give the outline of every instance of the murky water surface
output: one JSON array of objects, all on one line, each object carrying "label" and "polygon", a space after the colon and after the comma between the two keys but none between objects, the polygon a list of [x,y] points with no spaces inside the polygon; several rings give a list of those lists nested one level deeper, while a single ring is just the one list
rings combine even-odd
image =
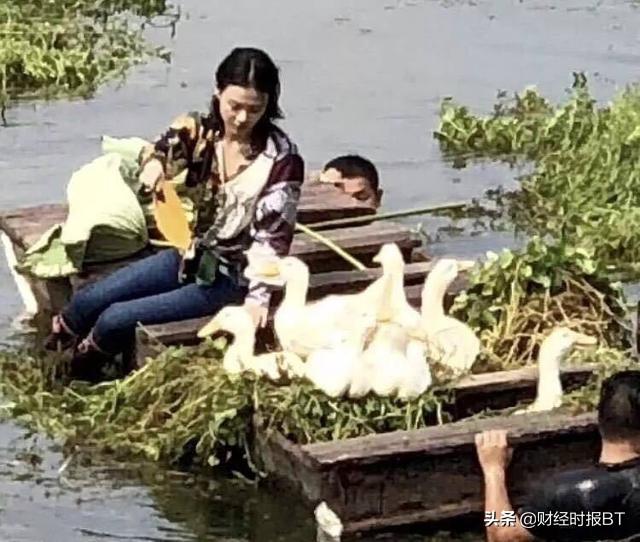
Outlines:
[{"label": "murky water surface", "polygon": [[[529,1],[507,0],[325,0],[316,3],[296,0],[238,0],[231,2],[188,0],[180,3],[184,15],[173,41],[165,30],[153,30],[152,38],[175,50],[170,66],[157,62],[138,68],[125,83],[104,88],[93,100],[20,105],[7,113],[11,126],[0,130],[0,169],[3,174],[0,209],[63,200],[65,184],[72,171],[98,154],[100,135],[154,137],[179,112],[206,107],[216,63],[233,45],[250,44],[267,49],[282,68],[284,125],[298,143],[310,168],[318,168],[337,153],[358,152],[376,161],[385,190],[385,211],[482,197],[487,188],[514,186],[513,172],[502,166],[480,165],[457,171],[444,162],[432,137],[441,100],[448,95],[481,111],[489,111],[499,90],[515,90],[534,84],[555,101],[563,99],[573,71],[587,71],[596,97],[604,101],[633,79],[639,63],[640,13],[631,1],[581,0]],[[57,474],[63,459],[54,444],[39,437],[28,437],[12,424],[0,425],[0,539],[10,541],[223,541],[298,542],[314,540],[314,529],[305,510],[288,496],[257,489],[233,480],[199,479],[150,467],[71,464],[62,477]],[[474,257],[488,249],[519,244],[510,232],[494,232],[471,222],[452,224],[446,219],[430,219],[423,224],[433,240],[432,253]],[[12,341],[22,307],[4,263],[0,262],[0,341]],[[424,536],[392,535],[389,540],[424,540]]]}]

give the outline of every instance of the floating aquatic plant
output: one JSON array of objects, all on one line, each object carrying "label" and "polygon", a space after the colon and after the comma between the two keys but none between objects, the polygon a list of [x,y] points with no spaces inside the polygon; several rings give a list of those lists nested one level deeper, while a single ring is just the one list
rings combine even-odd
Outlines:
[{"label": "floating aquatic plant", "polygon": [[540,343],[553,327],[565,326],[596,337],[601,345],[622,350],[629,348],[631,335],[627,321],[627,311],[620,286],[608,280],[607,271],[593,258],[593,251],[537,238],[531,240],[523,250],[516,252],[506,249],[499,253],[489,253],[487,261],[478,265],[471,271],[469,288],[456,299],[451,311],[474,328],[479,335],[483,346],[481,358],[473,369],[479,372],[508,369],[535,363]]},{"label": "floating aquatic plant", "polygon": [[143,38],[141,23],[135,24],[135,18],[146,20],[168,12],[169,8],[165,0],[117,0],[96,2],[88,0],[26,0],[19,2],[0,1],[0,108],[2,112],[10,102],[20,98],[68,96],[89,96],[104,82],[123,75],[133,65],[151,56],[169,57],[165,50],[151,47]]},{"label": "floating aquatic plant", "polygon": [[465,107],[448,100],[443,104],[440,125],[435,134],[445,154],[461,164],[482,157],[529,165],[530,172],[520,176],[520,190],[501,200],[505,214],[526,234],[548,237],[565,245],[592,250],[594,259],[634,277],[638,276],[640,255],[640,88],[632,85],[607,105],[599,106],[589,92],[585,77],[576,73],[570,98],[565,104],[553,106],[533,89],[528,89],[509,100],[503,95],[490,116],[474,115]]},{"label": "floating aquatic plant", "polygon": [[594,374],[585,385],[565,394],[562,408],[573,414],[578,414],[595,410],[599,401],[601,387],[604,380],[619,371],[637,369],[638,362],[626,353],[616,349],[608,348],[600,348],[596,350],[578,351],[571,360],[580,363],[592,363],[596,368]]},{"label": "floating aquatic plant", "polygon": [[275,428],[296,442],[305,443],[332,440],[402,429],[415,429],[437,423],[440,407],[447,397],[447,392],[431,393],[411,402],[372,397],[356,401],[332,399],[302,381],[286,386],[278,386],[249,376],[228,376],[221,366],[222,350],[208,342],[196,348],[169,348],[141,369],[123,379],[90,386],[77,382],[64,386],[54,377],[51,362],[32,355],[0,354],[0,394],[10,401],[4,405],[4,411],[28,426],[59,438],[70,447],[77,445],[100,450],[122,457],[140,455],[149,459],[175,462],[187,455],[197,462],[212,465],[228,461],[239,452],[248,458],[254,415],[260,416],[266,429]]}]

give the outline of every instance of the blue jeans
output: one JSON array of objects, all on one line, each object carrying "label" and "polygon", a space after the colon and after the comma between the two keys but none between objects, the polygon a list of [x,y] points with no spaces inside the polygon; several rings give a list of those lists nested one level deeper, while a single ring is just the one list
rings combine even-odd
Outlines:
[{"label": "blue jeans", "polygon": [[62,313],[63,320],[73,332],[82,337],[92,331],[92,337],[96,345],[105,352],[115,354],[126,350],[132,346],[135,336],[136,324],[150,325],[213,315],[226,305],[242,302],[246,294],[246,288],[239,286],[226,276],[219,273],[212,285],[205,286],[192,283],[180,283],[179,276],[181,257],[176,249],[167,249],[116,271],[105,278],[78,291]]}]

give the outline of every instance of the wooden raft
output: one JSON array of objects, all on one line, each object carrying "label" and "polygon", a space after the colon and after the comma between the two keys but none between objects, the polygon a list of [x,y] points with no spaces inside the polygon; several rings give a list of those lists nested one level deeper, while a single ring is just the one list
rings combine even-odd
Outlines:
[{"label": "wooden raft", "polygon": [[487,429],[508,429],[510,443],[516,447],[508,478],[510,495],[515,506],[520,504],[522,496],[540,480],[571,467],[576,468],[587,466],[597,458],[600,445],[595,414],[572,416],[546,413],[463,421],[414,431],[402,431],[326,443],[298,446],[276,433],[257,432],[255,455],[263,469],[279,484],[299,491],[312,506],[324,500],[340,517],[347,532],[387,529],[412,524],[437,522],[479,514],[483,509],[483,484],[474,444],[474,434]]},{"label": "wooden raft", "polygon": [[[414,431],[401,431],[324,443],[298,445],[276,432],[264,430],[260,419],[255,419],[254,459],[268,476],[269,483],[299,492],[311,508],[324,500],[340,517],[347,533],[395,528],[415,524],[431,524],[477,516],[483,509],[483,485],[474,445],[475,433],[487,429],[508,429],[510,443],[517,446],[508,480],[510,495],[515,505],[520,504],[522,496],[539,481],[571,466],[577,468],[588,465],[598,456],[599,440],[595,415],[591,414],[576,417],[555,413],[543,413],[464,420]],[[452,405],[447,412],[456,421],[491,408],[500,409],[510,407],[523,400],[534,400],[538,378],[536,366],[523,369],[468,375],[452,386]],[[561,377],[564,389],[569,390],[584,386],[597,369],[595,363],[562,368]]]},{"label": "wooden raft", "polygon": [[[290,253],[307,262],[312,274],[309,298],[316,299],[330,293],[357,292],[379,275],[379,270],[352,271],[352,266],[321,243],[303,234],[295,234]],[[406,226],[392,222],[375,222],[356,226],[323,230],[323,235],[344,249],[367,266],[371,266],[371,260],[383,243],[396,243],[400,248],[406,261],[425,258],[413,250],[421,243]],[[370,208],[329,185],[310,182],[304,184],[298,211],[298,221],[307,224],[339,218],[366,217],[372,213]],[[65,220],[67,209],[65,205],[43,205],[0,214],[0,230],[4,231],[12,241],[14,250],[19,257],[52,226]],[[55,312],[64,306],[75,290],[108,274],[116,269],[151,253],[150,248],[137,255],[120,261],[88,266],[82,274],[73,277],[50,280],[31,280],[30,282],[41,308],[46,312]],[[197,331],[206,319],[197,319],[146,327],[137,331],[137,362],[142,363],[146,355],[154,352],[152,346],[191,343],[196,340]],[[415,263],[407,269],[407,295],[415,305],[419,301],[421,284],[430,265]]]},{"label": "wooden raft", "polygon": [[[348,532],[443,520],[480,512],[482,508],[482,484],[473,445],[474,433],[486,428],[508,428],[517,447],[510,479],[515,502],[530,483],[570,464],[578,466],[587,464],[597,453],[597,436],[594,417],[590,415],[574,418],[556,415],[532,415],[459,422],[417,431],[392,433],[329,443],[298,446],[277,433],[266,433],[256,423],[255,456],[272,479],[294,487],[312,504],[325,500],[341,517]],[[381,222],[322,232],[367,265],[383,243],[396,242],[401,248],[408,263],[405,274],[405,290],[410,303],[418,307],[423,280],[433,264],[417,256],[418,241],[400,224]],[[520,370],[469,376],[456,384],[451,414],[455,420],[488,408],[503,408],[535,395],[537,373],[535,367]],[[379,269],[351,271],[349,265],[319,243],[301,235],[296,235],[290,252],[308,262],[312,272],[309,296],[313,300],[331,293],[347,293],[359,291],[380,275]],[[46,205],[0,214],[0,227],[12,240],[16,253],[20,255],[51,226],[64,220],[67,209],[61,205]],[[303,191],[298,220],[307,223],[353,216],[363,216],[371,211],[329,186],[309,184]],[[152,326],[138,332],[139,360],[155,345],[194,343],[197,331],[207,318]],[[41,303],[44,298],[52,309],[65,302],[74,289],[128,262],[123,261],[89,268],[84,275],[73,280],[42,281],[34,287]],[[562,374],[564,386],[571,387],[583,385],[593,372],[593,366],[565,368]],[[448,290],[448,303],[465,286],[463,277]]]},{"label": "wooden raft", "polygon": [[[359,217],[373,214],[372,210],[361,202],[344,194],[330,185],[310,182],[303,185],[298,211],[298,220],[304,224],[339,218]],[[41,235],[54,225],[64,222],[68,208],[66,204],[45,204],[0,212],[0,230],[4,231],[18,248],[25,250],[39,239]]]},{"label": "wooden raft", "polygon": [[[65,221],[68,206],[61,204],[49,204],[7,211],[0,214],[0,228],[11,240],[15,253],[19,257],[51,227]],[[298,212],[298,220],[302,223],[310,223],[329,218],[345,218],[366,216],[372,214],[371,209],[329,185],[312,182],[304,185]],[[31,280],[30,282],[40,306],[44,312],[56,312],[66,303],[74,291],[89,282],[95,281],[116,269],[151,253],[150,249],[127,259],[96,265],[88,265],[82,274],[73,277],[48,280]],[[326,233],[338,242],[349,246],[366,259],[371,256],[370,252],[374,237],[378,235],[383,239],[393,242],[399,241],[406,254],[418,242],[414,239],[409,240],[410,235],[407,229],[397,224],[376,225],[372,224],[362,226],[351,235]],[[325,251],[321,254],[314,254],[315,242],[307,242],[297,235],[294,245],[302,257],[310,256],[312,268],[331,268],[330,259],[336,256]]]}]

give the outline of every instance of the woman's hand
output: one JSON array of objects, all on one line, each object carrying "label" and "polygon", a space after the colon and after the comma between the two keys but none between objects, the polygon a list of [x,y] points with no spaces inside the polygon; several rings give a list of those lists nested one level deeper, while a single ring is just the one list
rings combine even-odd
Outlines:
[{"label": "woman's hand", "polygon": [[150,193],[154,191],[164,174],[163,168],[161,162],[155,158],[146,163],[142,171],[139,176],[139,180],[142,186],[142,188],[145,192]]},{"label": "woman's hand", "polygon": [[268,309],[250,300],[246,300],[244,304],[245,309],[251,314],[255,328],[261,328],[265,326],[267,322],[268,313]]}]

